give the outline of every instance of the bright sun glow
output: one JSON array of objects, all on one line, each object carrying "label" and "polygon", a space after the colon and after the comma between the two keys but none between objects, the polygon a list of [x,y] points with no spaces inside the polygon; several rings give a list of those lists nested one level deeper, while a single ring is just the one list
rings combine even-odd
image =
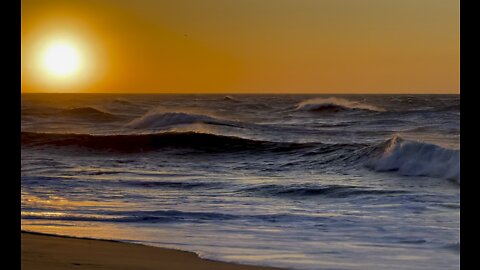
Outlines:
[{"label": "bright sun glow", "polygon": [[72,75],[78,72],[80,64],[80,56],[78,50],[72,45],[68,43],[54,43],[47,48],[43,56],[43,61],[44,67],[50,74],[61,77]]}]

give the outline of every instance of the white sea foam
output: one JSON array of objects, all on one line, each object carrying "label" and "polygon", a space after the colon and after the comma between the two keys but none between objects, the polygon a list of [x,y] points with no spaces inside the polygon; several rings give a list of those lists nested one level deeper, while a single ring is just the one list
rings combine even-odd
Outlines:
[{"label": "white sea foam", "polygon": [[368,162],[368,166],[377,171],[398,171],[400,174],[408,176],[428,176],[454,180],[460,183],[460,154],[459,150],[447,149],[434,144],[405,140],[397,136],[395,136],[384,144],[383,152]]}]

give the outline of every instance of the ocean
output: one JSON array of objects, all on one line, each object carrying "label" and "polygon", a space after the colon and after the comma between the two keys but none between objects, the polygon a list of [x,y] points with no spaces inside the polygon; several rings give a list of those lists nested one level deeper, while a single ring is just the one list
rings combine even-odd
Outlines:
[{"label": "ocean", "polygon": [[23,230],[74,236],[110,239],[196,252],[203,258],[247,264],[274,266],[300,270],[323,269],[436,269],[460,269],[460,95],[147,95],[119,94],[22,94],[21,118],[21,225]]}]

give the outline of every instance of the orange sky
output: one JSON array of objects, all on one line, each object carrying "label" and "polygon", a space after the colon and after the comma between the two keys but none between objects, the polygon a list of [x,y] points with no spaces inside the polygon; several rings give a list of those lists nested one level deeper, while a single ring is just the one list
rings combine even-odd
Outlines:
[{"label": "orange sky", "polygon": [[[94,92],[165,93],[421,93],[459,93],[459,0],[236,0],[178,0],[172,1],[150,0],[22,0],[22,92]],[[82,70],[68,78],[60,79],[46,73],[40,62],[43,46],[59,39],[67,40],[81,52]]]}]

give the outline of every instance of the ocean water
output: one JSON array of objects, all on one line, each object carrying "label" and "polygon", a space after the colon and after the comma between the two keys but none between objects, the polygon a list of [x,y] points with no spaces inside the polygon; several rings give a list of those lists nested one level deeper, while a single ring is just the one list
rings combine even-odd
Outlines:
[{"label": "ocean water", "polygon": [[459,269],[460,245],[460,143],[460,101],[457,95],[138,95],[76,94],[22,94],[22,139],[21,206],[22,230],[98,238],[105,238],[192,251],[205,258],[239,263],[283,267],[293,269]]}]

